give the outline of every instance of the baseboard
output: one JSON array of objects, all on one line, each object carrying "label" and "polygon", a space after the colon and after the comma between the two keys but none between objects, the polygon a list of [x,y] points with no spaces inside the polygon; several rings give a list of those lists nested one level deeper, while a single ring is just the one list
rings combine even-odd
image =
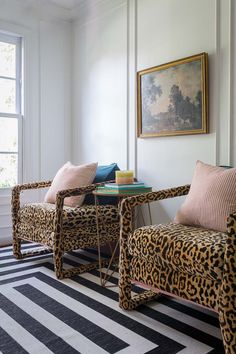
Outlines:
[{"label": "baseboard", "polygon": [[[3,246],[8,244],[12,244],[12,234],[1,233],[0,240],[0,246]],[[2,232],[1,228],[0,229]]]}]

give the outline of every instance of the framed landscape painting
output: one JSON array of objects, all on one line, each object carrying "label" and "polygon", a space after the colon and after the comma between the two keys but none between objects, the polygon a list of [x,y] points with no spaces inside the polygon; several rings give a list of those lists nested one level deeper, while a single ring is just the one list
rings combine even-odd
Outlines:
[{"label": "framed landscape painting", "polygon": [[137,133],[138,137],[149,137],[208,133],[208,58],[207,53],[200,53],[200,54],[178,60],[141,71],[137,73],[138,103],[138,114]]}]

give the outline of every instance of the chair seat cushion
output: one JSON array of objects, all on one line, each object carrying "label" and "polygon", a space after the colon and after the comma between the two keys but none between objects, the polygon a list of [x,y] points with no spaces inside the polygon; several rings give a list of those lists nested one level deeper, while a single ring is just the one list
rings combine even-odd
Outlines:
[{"label": "chair seat cushion", "polygon": [[[36,226],[40,225],[40,227],[49,230],[53,230],[55,215],[56,211],[55,204],[45,203],[31,203],[27,204],[20,208],[19,214],[19,218],[21,223],[27,223],[31,225]],[[80,207],[72,207],[64,206],[63,211],[63,229],[70,229],[76,227],[82,227],[96,225],[96,207],[92,205],[84,205]],[[114,206],[110,205],[99,206],[100,210],[101,221],[98,222],[103,222],[106,224],[114,223],[119,221],[119,217],[118,208]]]},{"label": "chair seat cushion", "polygon": [[197,275],[205,277],[209,279],[221,279],[222,275],[224,260],[224,253],[227,237],[226,233],[195,227],[186,226],[181,224],[169,223],[170,224],[146,226],[137,229],[129,236],[128,245],[129,252],[133,257],[144,258],[161,266],[159,267],[171,267],[175,270],[182,272],[186,272],[192,275]]}]

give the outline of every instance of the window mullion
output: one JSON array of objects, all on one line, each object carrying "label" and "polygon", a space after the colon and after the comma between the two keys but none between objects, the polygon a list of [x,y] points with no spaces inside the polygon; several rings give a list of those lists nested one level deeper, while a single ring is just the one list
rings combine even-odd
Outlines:
[{"label": "window mullion", "polygon": [[23,181],[23,144],[23,119],[22,115],[19,115],[18,126],[18,172],[17,170],[18,174],[17,176],[18,178],[18,183],[22,183]]},{"label": "window mullion", "polygon": [[16,79],[17,78],[5,76],[0,75],[0,79],[13,80],[15,81]]},{"label": "window mullion", "polygon": [[22,118],[22,115],[17,113],[8,113],[0,112],[0,118],[15,118],[19,119]]},{"label": "window mullion", "polygon": [[20,114],[21,114],[21,42],[19,38],[16,45],[16,83],[15,87],[16,91],[16,112]]}]

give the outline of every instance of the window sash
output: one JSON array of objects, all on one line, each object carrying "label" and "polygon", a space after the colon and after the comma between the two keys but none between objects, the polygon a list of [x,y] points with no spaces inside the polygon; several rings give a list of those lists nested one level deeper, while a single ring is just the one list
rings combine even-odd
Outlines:
[{"label": "window sash", "polygon": [[[23,167],[23,161],[22,157],[23,145],[22,147],[23,141],[23,127],[22,104],[22,42],[21,37],[15,35],[10,35],[0,32],[0,41],[16,45],[16,77],[10,77],[0,76],[2,78],[10,80],[14,80],[16,84],[15,87],[15,112],[17,113],[12,113],[0,112],[0,117],[5,118],[18,118],[18,152],[10,152],[0,151],[0,154],[16,154],[18,159],[18,172],[17,170],[18,183],[22,183]],[[0,188],[1,190],[6,188]]]},{"label": "window sash", "polygon": [[[0,41],[12,44],[15,44],[16,48],[16,77],[14,77],[0,76],[1,78],[9,80],[14,80],[16,84],[15,87],[15,117],[23,112],[22,111],[22,103],[21,105],[22,99],[22,54],[21,56],[22,50],[22,44],[21,37],[13,36],[8,35],[4,33],[0,33]],[[5,112],[0,112],[1,117],[2,115],[6,116],[9,114]]]}]

